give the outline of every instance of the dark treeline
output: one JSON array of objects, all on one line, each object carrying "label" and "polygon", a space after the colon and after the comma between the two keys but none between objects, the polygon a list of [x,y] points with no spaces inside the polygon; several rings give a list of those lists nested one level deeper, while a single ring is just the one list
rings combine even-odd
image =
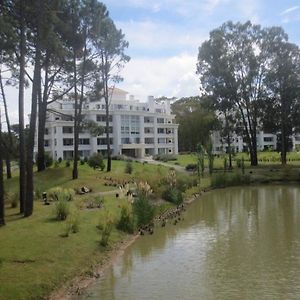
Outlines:
[{"label": "dark treeline", "polygon": [[[78,178],[78,170],[77,166],[79,157],[78,150],[80,128],[86,125],[82,111],[83,103],[87,100],[104,98],[106,106],[107,121],[112,90],[110,87],[123,79],[118,75],[120,70],[129,59],[125,52],[128,45],[121,30],[117,29],[105,5],[95,0],[1,0],[0,8],[0,95],[2,99],[5,112],[7,131],[0,136],[1,162],[5,159],[8,179],[11,177],[10,164],[11,159],[18,158],[20,169],[19,193],[20,199],[20,213],[26,217],[31,215],[33,211],[34,186],[33,179],[33,163],[36,159],[38,172],[45,169],[44,138],[46,117],[48,105],[64,97],[72,98],[75,103],[75,113],[71,117],[74,122],[74,155],[72,175],[73,179]],[[7,98],[5,94],[5,85],[14,85],[19,89],[19,123],[17,127],[11,125],[7,108]],[[3,183],[2,179],[3,168],[1,163],[0,168],[0,223],[4,223]],[[30,121],[29,126],[25,130],[24,111],[24,101],[31,101]],[[36,133],[38,131],[38,153],[35,159],[34,155],[34,144]],[[31,89],[31,99],[25,99],[24,91],[25,87]],[[107,157],[108,155],[107,172],[111,169],[109,142],[108,142]],[[95,123],[87,125],[95,131]],[[109,141],[109,130],[105,130]],[[104,132],[99,128],[96,132]]]}]

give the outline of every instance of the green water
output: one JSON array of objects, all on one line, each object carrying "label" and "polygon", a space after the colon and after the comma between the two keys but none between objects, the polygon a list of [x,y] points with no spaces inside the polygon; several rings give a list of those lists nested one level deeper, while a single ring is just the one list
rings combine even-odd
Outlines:
[{"label": "green water", "polygon": [[164,228],[159,227],[155,229],[154,235],[141,236],[136,242],[127,249],[122,257],[83,295],[76,299],[99,299],[103,300],[112,299],[132,300],[149,299],[246,299],[300,299],[300,187],[292,186],[261,186],[218,190],[208,193],[199,200],[192,203],[184,214],[184,220],[176,225],[169,224]]}]

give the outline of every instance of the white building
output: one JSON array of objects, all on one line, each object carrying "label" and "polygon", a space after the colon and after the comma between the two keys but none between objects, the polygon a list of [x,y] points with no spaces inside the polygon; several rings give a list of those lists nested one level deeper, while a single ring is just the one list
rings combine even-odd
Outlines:
[{"label": "white building", "polygon": [[[134,96],[127,97],[128,93],[122,90],[114,88],[109,108],[110,136],[111,149],[113,155],[117,155],[122,154],[141,158],[147,155],[164,154],[178,154],[178,124],[175,124],[175,116],[171,113],[169,100],[161,102],[156,102],[153,96],[148,96],[148,102],[144,103],[134,99]],[[74,129],[74,122],[70,119],[69,115],[74,115],[74,101],[69,99],[54,102],[50,105],[46,123],[45,144],[45,151],[49,153],[55,159],[70,159],[73,157]],[[82,131],[79,136],[79,154],[81,158],[87,157],[96,152],[106,153],[106,135],[94,137],[87,131]],[[98,101],[85,103],[83,107],[83,113],[86,119],[95,121],[104,127],[106,118],[105,113],[105,102],[103,98]]]},{"label": "white building", "polygon": [[[257,140],[257,151],[270,150],[277,150],[277,134],[266,133],[263,131],[259,131],[256,138]],[[219,154],[224,153],[228,151],[228,146],[224,138],[221,138],[219,131],[216,131],[212,133],[213,150],[215,154]],[[233,152],[242,152],[247,150],[247,144],[243,137],[235,134],[231,138],[231,145]],[[292,151],[300,151],[300,134],[296,134],[291,136],[292,144]]]}]

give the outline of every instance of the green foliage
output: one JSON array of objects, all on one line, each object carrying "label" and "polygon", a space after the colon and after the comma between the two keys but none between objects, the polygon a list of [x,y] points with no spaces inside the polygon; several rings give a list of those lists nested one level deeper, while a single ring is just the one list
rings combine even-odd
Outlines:
[{"label": "green foliage", "polygon": [[202,176],[203,178],[204,172],[204,166],[205,152],[204,148],[199,142],[197,145],[197,167],[198,177]]},{"label": "green foliage", "polygon": [[49,200],[58,201],[59,199],[63,199],[67,201],[71,201],[73,200],[75,195],[75,191],[72,189],[66,189],[59,187],[54,187],[49,190],[47,194]]},{"label": "green foliage", "polygon": [[189,163],[190,164],[186,165],[185,169],[188,171],[196,171],[197,169],[197,164]]},{"label": "green foliage", "polygon": [[105,167],[104,160],[103,162],[103,157],[101,153],[95,153],[91,155],[88,161],[88,165],[94,169],[99,168],[100,168],[102,172],[103,171]]},{"label": "green foliage", "polygon": [[84,165],[85,163],[85,162],[82,158],[80,161],[80,165]]},{"label": "green foliage", "polygon": [[125,173],[130,174],[132,174],[133,169],[132,162],[131,161],[127,161],[125,168]]},{"label": "green foliage", "polygon": [[134,231],[134,222],[131,211],[128,205],[123,205],[121,209],[121,212],[119,221],[117,223],[116,228],[119,230],[132,234]]},{"label": "green foliage", "polygon": [[64,236],[68,237],[70,233],[75,233],[79,232],[79,227],[80,221],[79,216],[79,212],[78,210],[74,210],[67,216],[66,220],[66,224]]},{"label": "green foliage", "polygon": [[44,160],[46,168],[50,167],[53,163],[53,159],[51,155],[49,153],[45,152]]},{"label": "green foliage", "polygon": [[61,221],[65,220],[70,213],[70,206],[68,202],[63,198],[59,198],[59,199],[55,204],[55,216],[57,220]]},{"label": "green foliage", "polygon": [[250,177],[247,175],[241,175],[237,173],[217,173],[212,176],[211,182],[211,186],[217,188],[231,186],[235,186],[239,185],[248,184],[250,183]]},{"label": "green foliage", "polygon": [[224,171],[225,173],[228,169],[228,162],[227,157],[224,157],[223,165]]},{"label": "green foliage", "polygon": [[183,198],[182,193],[179,189],[175,188],[169,188],[164,191],[162,196],[165,200],[177,205],[181,204],[183,202]]},{"label": "green foliage", "polygon": [[54,163],[54,167],[57,168],[58,168],[60,163],[58,162],[60,161],[55,161]]},{"label": "green foliage", "polygon": [[65,167],[70,167],[71,163],[68,159],[65,164]]},{"label": "green foliage", "polygon": [[135,217],[137,226],[142,226],[147,224],[151,222],[154,216],[154,208],[149,201],[148,198],[140,194],[135,200],[133,204],[133,213]]},{"label": "green foliage", "polygon": [[109,240],[113,227],[113,223],[109,222],[107,222],[104,227],[102,231],[101,232],[101,236],[100,245],[104,247],[106,247],[108,244]]},{"label": "green foliage", "polygon": [[156,154],[158,155],[154,155],[153,158],[154,160],[163,161],[161,162],[175,161],[177,160],[177,156],[176,155],[168,154]]}]

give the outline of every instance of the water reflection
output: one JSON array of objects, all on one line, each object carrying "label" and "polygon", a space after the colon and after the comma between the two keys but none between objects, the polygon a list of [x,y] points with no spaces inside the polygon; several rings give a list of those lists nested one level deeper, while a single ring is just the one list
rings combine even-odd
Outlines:
[{"label": "water reflection", "polygon": [[124,255],[95,286],[89,290],[89,297],[83,295],[77,299],[265,299],[300,299],[300,234],[298,229],[300,225],[300,188],[291,186],[259,187],[235,188],[211,192],[192,204],[185,214],[184,220],[176,225],[169,224],[164,228],[157,227],[153,236],[143,236],[127,249]]}]

